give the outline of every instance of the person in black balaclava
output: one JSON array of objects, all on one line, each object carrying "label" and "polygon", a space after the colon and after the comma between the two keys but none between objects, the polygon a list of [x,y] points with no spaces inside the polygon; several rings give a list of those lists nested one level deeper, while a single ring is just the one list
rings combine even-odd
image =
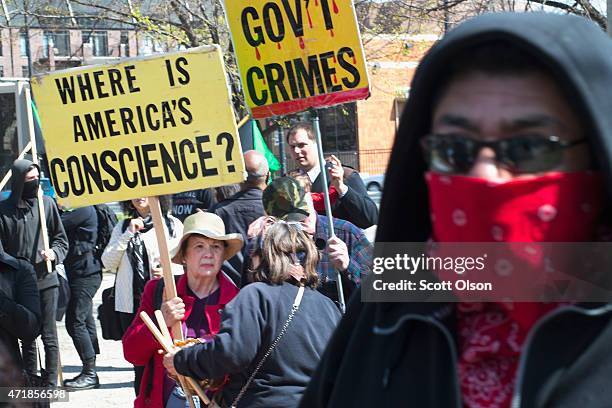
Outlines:
[{"label": "person in black balaclava", "polygon": [[[513,242],[523,245],[517,254],[565,243],[570,250],[607,244],[611,241],[612,181],[612,41],[597,25],[581,17],[540,13],[505,13],[481,15],[456,27],[427,53],[415,74],[387,169],[376,240],[381,250],[385,243],[433,243],[428,250],[450,243],[503,246]],[[612,352],[612,303],[585,298],[554,299],[544,304],[534,297],[520,302],[491,293],[490,302],[459,302],[461,289],[454,287],[455,301],[419,302],[366,302],[354,295],[301,402],[301,408],[394,406],[488,408],[609,406],[612,399]],[[531,281],[545,280],[557,268],[572,273],[589,273],[587,257],[579,262],[546,262],[549,251],[542,257],[532,257]],[[523,269],[514,257],[496,272],[508,278],[505,286],[513,286]],[[362,283],[362,293],[368,297],[375,282]],[[609,277],[609,265],[601,265],[588,278],[601,271]],[[422,268],[415,272],[418,280],[428,275]],[[380,279],[392,271],[386,265]],[[515,298],[529,291],[526,284]],[[422,293],[421,300],[434,293]]]},{"label": "person in black balaclava", "polygon": [[[45,351],[45,379],[51,387],[57,386],[59,351],[55,316],[57,308],[59,282],[54,267],[63,261],[68,251],[68,242],[56,204],[50,197],[43,196],[43,202],[50,248],[45,251],[42,238],[37,195],[39,186],[40,168],[28,160],[16,160],[12,167],[12,190],[8,199],[0,203],[0,238],[7,254],[17,258],[27,259],[34,267],[37,277],[38,288],[40,295],[42,328],[41,333]],[[23,353],[24,367],[29,374],[36,374],[37,360],[36,343],[32,341],[23,343]],[[48,271],[46,262],[48,259],[52,265],[52,272]]]}]

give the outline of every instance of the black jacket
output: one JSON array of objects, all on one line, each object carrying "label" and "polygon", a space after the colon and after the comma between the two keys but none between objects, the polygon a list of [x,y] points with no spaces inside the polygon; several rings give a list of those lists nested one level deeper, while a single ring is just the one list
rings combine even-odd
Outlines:
[{"label": "black jacket", "polygon": [[69,279],[80,277],[84,277],[101,272],[101,265],[95,257],[93,253],[97,239],[97,230],[98,228],[97,215],[94,207],[89,206],[76,209],[72,211],[64,211],[61,215],[61,220],[69,240],[69,250],[64,263],[65,268]]},{"label": "black jacket", "polygon": [[[296,286],[286,283],[282,285],[270,285],[263,283],[254,283],[245,287],[223,310],[220,330],[213,342],[182,350],[174,358],[175,367],[179,373],[196,378],[221,378],[226,374],[230,374],[230,381],[223,389],[224,401],[230,405],[246,381],[280,332],[288,317],[298,290]],[[300,306],[285,334],[265,362],[237,407],[262,408],[290,408],[296,406],[311,376],[340,317],[340,313],[331,300],[312,289],[306,289]]]},{"label": "black jacket", "polygon": [[[612,208],[612,107],[609,91],[612,86],[612,42],[595,24],[575,16],[547,15],[539,13],[485,14],[459,26],[433,47],[420,64],[412,83],[410,96],[403,114],[387,170],[376,242],[424,242],[431,236],[431,221],[424,173],[427,168],[418,140],[430,131],[432,99],[450,61],[460,51],[474,44],[497,39],[509,40],[550,67],[550,75],[563,87],[566,94],[575,96],[568,100],[587,125],[585,130],[599,169],[605,175],[608,192],[606,208]],[[426,407],[461,407],[457,374],[455,313],[453,304],[413,303],[361,303],[358,295],[351,299],[347,312],[334,335],[301,403],[304,408],[335,407],[405,406]],[[562,307],[538,322],[523,345],[512,407],[605,407],[612,401],[612,352],[612,304]]]},{"label": "black jacket", "polygon": [[263,207],[262,198],[263,190],[256,188],[250,188],[246,190],[240,191],[229,198],[214,205],[210,211],[221,217],[224,222],[227,233],[241,233],[245,242],[247,242],[247,233],[249,225],[258,218],[265,215],[265,211]]},{"label": "black jacket", "polygon": [[[26,172],[33,163],[27,160],[16,160],[12,168],[12,191],[8,199],[0,202],[0,239],[7,254],[19,258],[27,259],[33,265],[37,275],[39,290],[59,285],[56,271],[49,273],[40,253],[43,249],[37,199],[22,200],[21,196]],[[51,198],[43,195],[43,200],[50,247],[56,253],[56,259],[53,264],[62,263],[68,251],[68,242],[56,204]]]},{"label": "black jacket", "polygon": [[[463,408],[457,378],[457,355],[454,331],[454,309],[451,305],[410,303],[388,304],[361,303],[358,295],[352,298],[348,309],[330,343],[300,405],[304,408],[335,407],[390,407],[407,405],[418,407]],[[612,354],[609,349],[612,339],[612,305],[603,305],[596,307],[563,307],[539,322],[523,346],[512,407],[550,407],[563,408],[608,406],[612,398],[609,381],[612,370]]]},{"label": "black jacket", "polygon": [[21,356],[18,339],[28,343],[37,337],[40,331],[40,306],[39,295],[34,270],[28,262],[16,259],[0,251],[0,341],[6,346],[15,362],[21,365]]},{"label": "black jacket", "polygon": [[[369,196],[366,188],[358,172],[348,167],[344,167],[344,183],[348,186],[348,190],[344,197],[338,199],[332,207],[332,213],[335,218],[344,219],[363,229],[369,228],[377,223],[378,219],[378,209],[376,205]],[[321,173],[312,184],[312,192],[322,192],[324,191]],[[328,176],[328,187],[331,183],[330,179]],[[321,214],[326,215],[323,211]]]},{"label": "black jacket", "polygon": [[[214,205],[210,210],[221,218],[225,225],[226,233],[238,233],[242,234],[244,244],[248,243],[247,234],[249,225],[258,218],[265,215],[262,200],[263,191],[256,188],[250,188],[246,190],[240,191],[229,198],[222,201]],[[222,269],[232,280],[236,285],[241,286],[244,264],[247,254],[245,244],[239,253],[223,263]]]}]

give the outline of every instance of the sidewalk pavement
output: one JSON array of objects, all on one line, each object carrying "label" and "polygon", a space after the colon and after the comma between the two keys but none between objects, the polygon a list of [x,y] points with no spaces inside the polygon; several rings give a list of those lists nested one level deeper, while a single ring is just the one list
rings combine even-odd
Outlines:
[{"label": "sidewalk pavement", "polygon": [[[121,341],[111,341],[102,339],[100,326],[97,317],[97,309],[101,302],[101,296],[102,290],[113,285],[116,275],[109,273],[104,273],[101,287],[94,298],[94,315],[98,329],[98,335],[101,353],[97,357],[97,371],[101,385],[98,389],[70,392],[69,397],[69,402],[52,404],[57,407],[101,408],[112,407],[132,407],[135,396],[132,384],[134,376],[132,365],[123,359]],[[81,372],[81,363],[72,342],[66,330],[64,321],[60,321],[57,325],[64,379],[73,378]]]}]

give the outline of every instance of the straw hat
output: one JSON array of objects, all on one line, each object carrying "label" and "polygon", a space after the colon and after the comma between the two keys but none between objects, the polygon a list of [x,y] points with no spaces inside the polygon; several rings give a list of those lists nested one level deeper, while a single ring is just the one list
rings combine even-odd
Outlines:
[{"label": "straw hat", "polygon": [[172,262],[179,264],[183,262],[183,254],[180,250],[184,242],[193,234],[198,234],[213,239],[227,242],[224,253],[224,259],[226,260],[230,258],[240,251],[243,245],[243,239],[241,234],[235,233],[226,234],[223,220],[215,214],[204,212],[198,212],[184,219],[184,232],[177,246],[170,251],[170,255],[172,258]]}]

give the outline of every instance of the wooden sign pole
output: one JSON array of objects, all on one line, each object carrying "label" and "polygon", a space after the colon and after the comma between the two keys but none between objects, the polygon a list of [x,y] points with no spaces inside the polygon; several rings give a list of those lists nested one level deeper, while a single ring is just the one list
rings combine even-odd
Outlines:
[{"label": "wooden sign pole", "polygon": [[[10,168],[9,170],[5,176],[0,183],[0,191],[3,189],[10,179],[12,175],[12,171]],[[30,151],[31,145],[31,141],[29,141],[24,149],[19,155],[16,160],[19,160],[24,158],[25,154],[29,151]]]},{"label": "wooden sign pole", "polygon": [[[30,141],[32,156],[32,162],[39,166],[36,144],[32,110],[31,103],[31,92],[29,88],[25,88],[26,108],[28,124],[28,129],[30,137]],[[44,209],[42,188],[39,186],[37,200],[38,201],[39,217],[41,225],[41,230],[44,250],[46,251],[50,249]],[[47,269],[50,274],[53,270],[51,261],[46,261]]]},{"label": "wooden sign pole", "polygon": [[[164,230],[164,221],[158,196],[148,197],[150,213],[152,217],[160,254],[160,260],[163,272],[164,288],[166,299],[171,299],[177,296],[176,287],[172,271],[170,258],[168,244]],[[189,392],[185,387],[183,381],[189,382],[192,387],[199,391],[199,385],[191,378],[179,376],[179,381],[189,400],[190,406],[193,406],[193,401]],[[178,322],[171,327],[174,340],[184,340],[181,324],[182,323]],[[203,393],[198,393],[203,401],[207,404],[209,402]],[[160,321],[161,326],[164,321]]]},{"label": "wooden sign pole", "polygon": [[[28,124],[28,129],[30,138],[30,142],[24,151],[31,147],[32,160],[34,164],[40,165],[38,159],[32,109],[32,105],[31,92],[29,88],[25,88],[26,109]],[[44,208],[43,197],[43,191],[39,184],[37,195],[39,218],[44,250],[47,251],[50,249],[49,239]],[[60,353],[58,347],[58,374],[59,384],[63,384],[63,372]],[[46,260],[47,272],[51,273],[53,269],[51,261]]]},{"label": "wooden sign pole", "polygon": [[[160,260],[163,273],[163,277],[165,286],[164,291],[165,291],[166,299],[171,299],[177,296],[176,288],[171,266],[168,244],[164,230],[164,221],[158,197],[148,197],[150,213],[152,217],[160,254]],[[172,333],[175,340],[184,340],[181,324],[178,321],[172,328]]]}]

